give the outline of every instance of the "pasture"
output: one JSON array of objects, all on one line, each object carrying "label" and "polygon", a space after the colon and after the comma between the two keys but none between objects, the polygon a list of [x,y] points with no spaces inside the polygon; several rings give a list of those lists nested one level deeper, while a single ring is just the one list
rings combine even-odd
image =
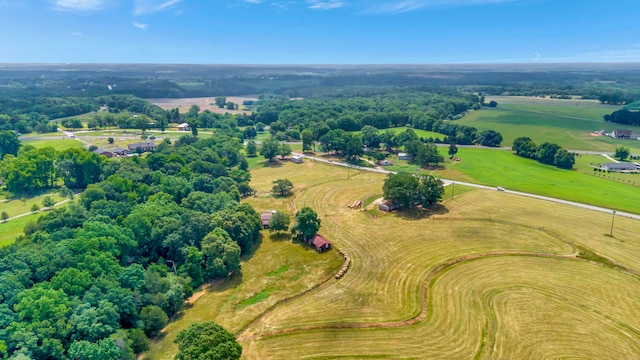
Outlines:
[{"label": "pasture", "polygon": [[[610,215],[493,191],[472,190],[448,199],[428,213],[388,213],[374,218],[359,210],[348,209],[348,203],[380,194],[384,175],[360,172],[346,180],[344,169],[307,161],[302,165],[258,166],[252,173],[252,184],[259,192],[248,200],[259,211],[270,209],[292,211],[305,205],[315,208],[322,220],[321,233],[350,255],[353,265],[340,281],[330,277],[342,264],[335,251],[319,255],[283,237],[265,235],[259,248],[242,262],[242,277],[211,286],[178,320],[170,324],[145,358],[170,360],[177,350],[172,341],[178,331],[191,323],[212,319],[237,334],[247,359],[364,358],[543,358],[547,357],[632,358],[640,356],[640,310],[633,304],[640,294],[639,221],[617,217],[613,237],[609,237]],[[287,177],[296,185],[292,197],[282,200],[268,197],[272,179]],[[306,269],[301,278],[297,275],[300,268]]]},{"label": "pasture", "polygon": [[[634,178],[635,184],[627,182],[617,181],[618,176],[614,174],[603,176],[588,175],[585,166],[578,157],[578,162],[583,170],[564,170],[551,166],[542,164],[536,161],[516,156],[509,151],[469,148],[460,148],[457,156],[463,160],[459,162],[447,162],[445,170],[433,172],[440,177],[463,181],[469,181],[491,186],[502,186],[508,189],[532,193],[640,214],[640,189],[637,184],[640,183],[640,177]],[[604,157],[601,162],[606,162]],[[627,175],[632,177],[637,175]]]},{"label": "pasture", "polygon": [[29,145],[33,146],[37,148],[52,147],[57,151],[63,151],[72,148],[83,148],[85,144],[75,139],[70,139],[66,137],[59,138],[52,138],[44,140],[21,140],[23,146]]},{"label": "pasture", "polygon": [[495,108],[484,107],[479,111],[473,111],[455,123],[477,127],[479,131],[490,129],[500,132],[504,138],[503,146],[511,146],[513,140],[526,135],[539,144],[546,141],[556,143],[568,149],[604,152],[613,152],[617,146],[623,145],[630,147],[632,153],[640,153],[640,141],[618,140],[604,136],[592,136],[590,132],[602,130],[609,132],[615,129],[630,129],[638,132],[640,128],[624,125],[606,123],[602,117],[620,108],[613,106],[571,106],[551,104],[508,103],[500,104]]},{"label": "pasture", "polygon": [[163,109],[168,110],[178,108],[180,113],[187,113],[192,106],[195,105],[199,106],[201,112],[202,111],[208,110],[215,113],[222,113],[220,114],[228,113],[235,114],[250,113],[242,103],[246,100],[258,101],[258,97],[254,96],[248,96],[244,97],[238,96],[226,97],[227,102],[233,102],[239,106],[238,110],[229,110],[225,108],[219,108],[215,103],[215,97],[185,98],[177,98],[173,99],[169,98],[146,99],[151,103],[158,106]]}]

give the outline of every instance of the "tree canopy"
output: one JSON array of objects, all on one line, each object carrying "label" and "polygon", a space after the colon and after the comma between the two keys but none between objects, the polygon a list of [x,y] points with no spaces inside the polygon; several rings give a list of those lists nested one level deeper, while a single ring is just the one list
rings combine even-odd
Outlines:
[{"label": "tree canopy", "polygon": [[209,320],[208,322],[198,323],[192,325],[178,334],[174,342],[179,345],[179,351],[175,358],[177,360],[200,360],[204,359],[211,360],[236,360],[240,358],[242,353],[242,348],[233,335],[217,324]]},{"label": "tree canopy", "polygon": [[292,229],[295,234],[305,240],[309,239],[316,235],[321,225],[321,221],[318,217],[316,212],[312,208],[308,207],[304,207],[296,213],[295,216],[296,223]]},{"label": "tree canopy", "polygon": [[408,209],[413,208],[419,205],[426,207],[430,206],[440,201],[444,193],[443,184],[441,180],[429,175],[421,176],[415,176],[409,173],[403,172],[399,172],[396,174],[389,174],[385,180],[383,187],[384,199],[390,201],[400,208]]}]

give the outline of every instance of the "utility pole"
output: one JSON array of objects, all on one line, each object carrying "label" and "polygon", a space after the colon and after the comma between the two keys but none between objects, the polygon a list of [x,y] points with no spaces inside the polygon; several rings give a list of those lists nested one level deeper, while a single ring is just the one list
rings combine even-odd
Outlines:
[{"label": "utility pole", "polygon": [[614,209],[612,212],[612,220],[611,225],[610,236],[613,237],[613,235],[614,221],[616,212]]}]

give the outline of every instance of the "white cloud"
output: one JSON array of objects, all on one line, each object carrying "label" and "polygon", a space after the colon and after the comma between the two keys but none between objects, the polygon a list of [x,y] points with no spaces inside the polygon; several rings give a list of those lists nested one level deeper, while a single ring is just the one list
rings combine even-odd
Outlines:
[{"label": "white cloud", "polygon": [[335,0],[322,1],[320,0],[307,0],[310,9],[319,10],[328,10],[333,9],[340,8],[346,5],[345,1]]},{"label": "white cloud", "polygon": [[103,8],[106,4],[106,0],[54,0],[54,8],[61,11],[82,12],[87,12],[99,10]]},{"label": "white cloud", "polygon": [[134,9],[134,15],[136,16],[150,13],[154,13],[162,11],[170,8],[182,0],[135,0]]},{"label": "white cloud", "polygon": [[137,28],[143,30],[147,30],[148,26],[147,24],[136,22],[132,22],[132,25]]},{"label": "white cloud", "polygon": [[371,6],[367,12],[376,13],[403,13],[425,8],[442,7],[447,7],[490,4],[499,3],[512,2],[518,0],[403,0],[399,1],[388,1],[384,3]]}]

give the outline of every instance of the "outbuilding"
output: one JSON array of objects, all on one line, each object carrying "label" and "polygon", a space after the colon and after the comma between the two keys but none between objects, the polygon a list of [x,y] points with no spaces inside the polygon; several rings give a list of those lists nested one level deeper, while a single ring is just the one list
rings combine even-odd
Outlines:
[{"label": "outbuilding", "polygon": [[294,154],[291,159],[292,162],[299,164],[303,163],[303,157],[297,154]]},{"label": "outbuilding", "polygon": [[326,250],[328,250],[332,248],[332,244],[326,239],[317,233],[315,236],[308,241],[308,244],[314,247],[314,249],[318,252],[322,252]]},{"label": "outbuilding", "polygon": [[273,216],[273,214],[272,212],[269,212],[261,214],[261,222],[264,230],[269,228],[269,223]]},{"label": "outbuilding", "polygon": [[405,160],[409,161],[413,160],[413,157],[407,153],[401,152],[402,153],[398,153],[398,160]]},{"label": "outbuilding", "polygon": [[388,201],[384,201],[379,204],[378,208],[383,211],[391,211],[397,208],[397,206],[392,202]]},{"label": "outbuilding", "polygon": [[187,123],[182,123],[177,126],[178,131],[189,131],[191,130],[189,124]]},{"label": "outbuilding", "polygon": [[633,171],[640,170],[638,164],[634,163],[625,162],[621,162],[619,163],[605,163],[601,165],[601,169],[602,169],[606,171],[618,172],[629,171]]}]

